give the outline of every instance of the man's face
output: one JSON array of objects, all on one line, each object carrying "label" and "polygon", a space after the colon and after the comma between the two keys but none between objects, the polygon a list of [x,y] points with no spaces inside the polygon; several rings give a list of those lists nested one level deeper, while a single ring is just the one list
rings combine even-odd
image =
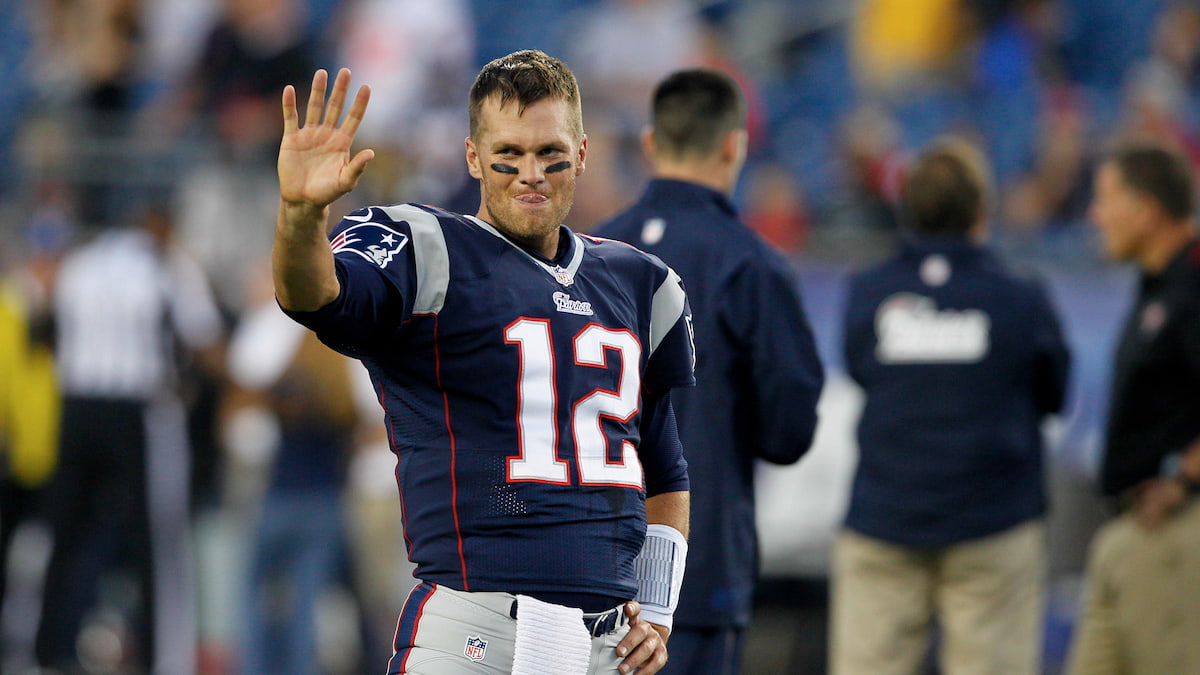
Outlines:
[{"label": "man's face", "polygon": [[1106,251],[1112,259],[1124,261],[1135,260],[1151,230],[1153,210],[1153,204],[1149,198],[1133,190],[1126,185],[1117,166],[1111,162],[1106,162],[1097,170],[1094,182],[1094,195],[1089,208],[1089,217],[1100,233]]},{"label": "man's face", "polygon": [[587,137],[579,138],[573,106],[560,99],[548,99],[532,103],[519,115],[517,103],[511,102],[501,109],[498,97],[489,97],[480,109],[478,138],[466,138],[466,157],[470,174],[481,182],[481,204],[478,216],[509,236],[536,248],[549,258],[556,252],[558,227],[565,219],[573,203],[576,177],[583,172]]}]

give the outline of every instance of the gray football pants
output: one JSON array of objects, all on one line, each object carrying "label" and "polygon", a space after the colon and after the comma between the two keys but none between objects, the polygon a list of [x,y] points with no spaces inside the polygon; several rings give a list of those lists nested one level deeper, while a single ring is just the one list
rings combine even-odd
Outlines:
[{"label": "gray football pants", "polygon": [[[497,592],[465,592],[422,582],[411,592],[399,619],[394,643],[395,653],[389,664],[388,675],[498,675],[511,673],[515,651],[516,620],[510,615],[515,598],[513,594]],[[624,622],[610,633],[591,638],[591,658],[587,673],[554,675],[617,675],[622,658],[616,656],[616,647],[628,632],[629,626]]]}]

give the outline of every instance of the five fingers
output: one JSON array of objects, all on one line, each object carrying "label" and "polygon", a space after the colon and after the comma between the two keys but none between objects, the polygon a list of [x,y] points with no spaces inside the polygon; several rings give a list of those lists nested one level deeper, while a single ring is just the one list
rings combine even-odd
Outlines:
[{"label": "five fingers", "polygon": [[[328,72],[319,68],[314,74],[305,114],[304,126],[324,125],[333,128],[337,128],[344,106],[351,79],[350,69],[342,68],[337,74],[327,104],[326,95],[328,83]],[[364,116],[370,95],[370,88],[363,84],[358,90],[342,128],[344,132],[354,136]],[[283,107],[284,133],[296,132],[300,127],[297,111],[297,98],[295,89],[291,84],[284,87],[282,102]]]}]

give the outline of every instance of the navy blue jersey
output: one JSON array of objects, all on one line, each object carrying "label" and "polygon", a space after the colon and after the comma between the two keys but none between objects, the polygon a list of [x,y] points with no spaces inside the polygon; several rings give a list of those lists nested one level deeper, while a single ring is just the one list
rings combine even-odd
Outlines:
[{"label": "navy blue jersey", "polygon": [[375,383],[395,453],[407,547],[419,578],[461,590],[524,593],[545,597],[587,594],[626,599],[636,592],[631,565],[645,538],[645,496],[689,487],[667,394],[671,388],[693,384],[693,353],[687,303],[678,277],[661,262],[627,245],[588,239],[562,227],[560,253],[553,262],[524,249],[481,220],[424,206],[399,205],[362,209],[346,217],[330,237],[341,294],[316,313],[292,314],[332,347],[362,360]]},{"label": "navy blue jersey", "polygon": [[734,207],[719,192],[691,183],[660,179],[651,182],[640,200],[629,210],[597,230],[596,234],[628,241],[663,259],[682,276],[694,314],[697,358],[697,387],[673,396],[692,485],[692,521],[687,568],[675,625],[703,627],[749,624],[757,566],[753,471],[756,458],[780,464],[795,462],[809,448],[816,424],[816,405],[823,382],[823,371],[799,293],[797,278],[789,262],[738,221]]},{"label": "navy blue jersey", "polygon": [[858,428],[859,456],[845,525],[868,536],[916,547],[937,547],[992,534],[1043,514],[1046,509],[1040,420],[1061,408],[1066,388],[1069,357],[1054,309],[1040,284],[1011,274],[988,252],[963,240],[924,239],[909,243],[898,257],[851,278],[844,327],[846,370],[864,389],[865,402]]}]

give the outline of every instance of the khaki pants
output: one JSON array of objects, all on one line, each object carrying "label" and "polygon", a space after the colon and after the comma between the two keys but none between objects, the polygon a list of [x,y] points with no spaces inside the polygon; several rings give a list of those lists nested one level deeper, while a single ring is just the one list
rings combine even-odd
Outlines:
[{"label": "khaki pants", "polygon": [[832,585],[830,662],[832,675],[912,675],[922,671],[935,618],[942,628],[939,664],[944,675],[1033,675],[1040,672],[1046,569],[1045,524],[1037,519],[994,535],[938,549],[914,549],[843,531],[835,542]]},{"label": "khaki pants", "polygon": [[1126,514],[1103,526],[1092,542],[1087,571],[1087,589],[1082,616],[1074,636],[1067,671],[1068,675],[1148,675],[1200,673],[1200,499],[1192,498],[1179,513],[1157,530],[1147,532]]}]

